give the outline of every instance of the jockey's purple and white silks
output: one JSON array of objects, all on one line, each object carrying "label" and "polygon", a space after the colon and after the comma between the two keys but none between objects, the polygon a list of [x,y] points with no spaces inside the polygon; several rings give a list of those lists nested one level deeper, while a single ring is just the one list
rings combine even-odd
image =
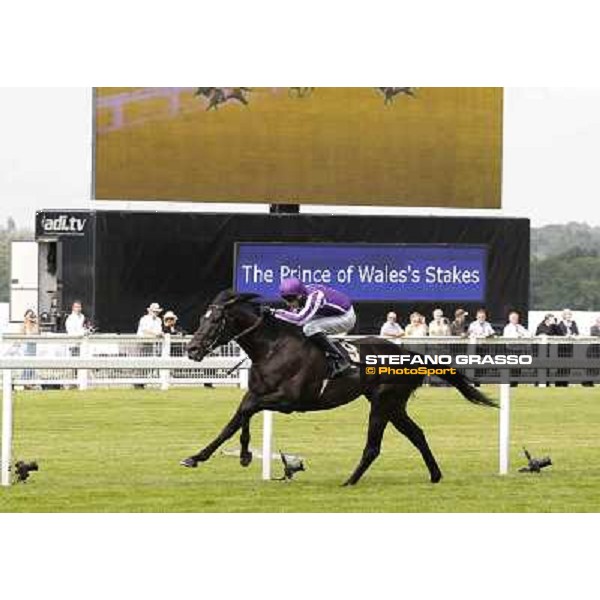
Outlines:
[{"label": "jockey's purple and white silks", "polygon": [[352,302],[346,295],[334,289],[320,285],[306,285],[307,297],[304,307],[297,312],[281,309],[275,310],[275,316],[279,319],[300,326],[304,325],[315,318],[342,316],[346,314],[352,307]]}]

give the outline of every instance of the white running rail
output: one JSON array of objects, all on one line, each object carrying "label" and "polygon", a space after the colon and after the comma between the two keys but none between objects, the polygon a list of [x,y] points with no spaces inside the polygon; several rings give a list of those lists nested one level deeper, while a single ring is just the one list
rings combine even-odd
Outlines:
[{"label": "white running rail", "polygon": [[[199,101],[194,105],[189,103],[185,104],[182,99],[183,94],[190,97],[195,88],[191,87],[158,87],[154,88],[143,88],[139,90],[107,96],[100,96],[96,97],[97,125],[97,133],[105,133],[136,125],[152,120],[163,118],[171,118],[188,111],[193,107],[199,110],[203,107]],[[128,111],[135,105],[142,106],[156,100],[162,101],[160,108],[148,112],[142,110],[143,116],[132,117],[128,115]],[[101,118],[103,113],[108,113],[109,119]]]}]

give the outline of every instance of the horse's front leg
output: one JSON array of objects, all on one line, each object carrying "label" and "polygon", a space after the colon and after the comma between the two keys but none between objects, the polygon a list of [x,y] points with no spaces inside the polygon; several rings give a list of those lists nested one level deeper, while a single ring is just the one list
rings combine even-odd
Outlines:
[{"label": "horse's front leg", "polygon": [[240,439],[241,448],[240,455],[240,463],[242,467],[247,467],[251,464],[253,457],[252,453],[249,448],[250,440],[250,422],[251,418],[249,417],[243,421],[241,434]]},{"label": "horse's front leg", "polygon": [[198,462],[204,462],[210,458],[219,447],[234,435],[244,425],[257,410],[256,399],[251,393],[247,393],[242,400],[240,405],[231,419],[216,438],[204,448],[196,454],[181,461],[182,466],[193,468],[197,466]]}]

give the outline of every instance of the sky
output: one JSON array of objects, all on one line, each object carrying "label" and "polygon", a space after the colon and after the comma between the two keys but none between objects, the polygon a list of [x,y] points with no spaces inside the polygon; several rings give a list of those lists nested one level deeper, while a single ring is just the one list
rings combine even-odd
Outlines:
[{"label": "sky", "polygon": [[[600,144],[600,88],[505,88],[503,180],[503,209],[499,211],[472,211],[441,209],[363,209],[355,207],[306,207],[303,211],[358,213],[365,210],[372,214],[499,215],[529,217],[534,227],[571,221],[600,225],[600,179],[597,175]],[[157,208],[156,204],[95,203],[90,199],[92,158],[92,88],[0,88],[0,223],[12,216],[19,226],[32,228],[35,210],[47,208]],[[265,211],[267,206],[199,204],[168,205],[162,202],[159,207],[178,210]]]}]

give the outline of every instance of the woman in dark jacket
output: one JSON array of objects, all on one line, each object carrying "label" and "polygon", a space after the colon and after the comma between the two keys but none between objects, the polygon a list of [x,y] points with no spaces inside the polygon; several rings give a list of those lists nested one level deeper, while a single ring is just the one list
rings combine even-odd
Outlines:
[{"label": "woman in dark jacket", "polygon": [[553,336],[561,335],[556,322],[554,315],[549,313],[544,318],[544,319],[537,327],[535,335],[538,336],[542,335]]}]

